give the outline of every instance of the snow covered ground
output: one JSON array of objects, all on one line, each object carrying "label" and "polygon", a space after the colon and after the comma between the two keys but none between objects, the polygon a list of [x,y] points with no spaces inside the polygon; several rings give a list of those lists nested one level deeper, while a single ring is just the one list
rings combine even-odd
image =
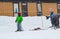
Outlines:
[{"label": "snow covered ground", "polygon": [[[15,32],[16,28],[15,17],[1,16],[0,17],[0,39],[60,39],[60,29],[56,29],[56,30],[48,28],[50,25],[51,27],[51,24],[50,19],[46,19],[46,17],[44,16],[39,16],[27,17],[23,17],[23,19],[24,19],[22,23],[22,27],[24,31],[19,32]],[[36,28],[39,27],[43,29],[44,29],[46,30],[42,30],[32,31],[28,31],[35,28]]]}]

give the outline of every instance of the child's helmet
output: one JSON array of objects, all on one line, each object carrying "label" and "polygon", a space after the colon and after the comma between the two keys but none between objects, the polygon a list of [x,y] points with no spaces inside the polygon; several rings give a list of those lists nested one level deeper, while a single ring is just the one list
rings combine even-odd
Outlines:
[{"label": "child's helmet", "polygon": [[19,12],[17,13],[21,15],[21,13]]},{"label": "child's helmet", "polygon": [[20,11],[19,13],[18,11],[18,15],[21,15]]}]

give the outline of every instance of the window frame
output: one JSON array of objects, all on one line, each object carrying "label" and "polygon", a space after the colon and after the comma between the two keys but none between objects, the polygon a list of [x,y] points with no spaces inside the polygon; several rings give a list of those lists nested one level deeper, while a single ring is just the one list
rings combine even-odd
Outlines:
[{"label": "window frame", "polygon": [[13,12],[15,13],[17,12],[14,12],[14,4],[18,4],[18,9],[17,14],[19,11],[19,3],[15,2],[13,4]]},{"label": "window frame", "polygon": [[[42,14],[42,5],[40,1],[38,2],[37,3],[37,16],[41,16]],[[40,10],[38,9],[40,8]],[[38,4],[39,4],[39,5],[38,6]],[[40,7],[39,6],[40,4]]]},{"label": "window frame", "polygon": [[[29,9],[27,8],[27,2],[22,2],[22,16],[28,16],[28,10],[27,9]],[[24,7],[25,9],[23,9],[23,6],[26,6]],[[26,7],[26,8],[25,7]],[[25,10],[26,9],[26,10]],[[23,11],[24,10],[24,11]]]}]

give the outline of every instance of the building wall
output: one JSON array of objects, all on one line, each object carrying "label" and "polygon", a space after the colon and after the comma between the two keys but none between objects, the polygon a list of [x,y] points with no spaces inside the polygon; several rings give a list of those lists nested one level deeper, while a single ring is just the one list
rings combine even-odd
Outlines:
[{"label": "building wall", "polygon": [[22,14],[22,4],[23,3],[19,2],[19,10]]},{"label": "building wall", "polygon": [[28,16],[36,16],[37,14],[37,7],[36,2],[28,2]]},{"label": "building wall", "polygon": [[57,3],[42,3],[42,14],[45,16],[49,15],[50,13],[49,9],[52,8],[55,14],[57,14]]},{"label": "building wall", "polygon": [[60,13],[60,9],[58,9],[58,13]]},{"label": "building wall", "polygon": [[[0,17],[1,15],[4,16],[13,16],[14,15],[13,12],[14,14],[13,9],[13,3],[11,2],[0,2]],[[42,3],[42,13],[45,17],[46,16],[50,14],[49,9],[49,8],[53,8],[54,13],[56,14],[57,12],[57,3]],[[28,12],[28,16],[37,16],[37,3],[35,2],[28,2],[27,6]],[[21,4],[23,3],[19,2],[19,10],[22,14],[22,5]]]},{"label": "building wall", "polygon": [[0,2],[0,17],[1,15],[4,16],[13,16],[13,6],[12,2]]}]

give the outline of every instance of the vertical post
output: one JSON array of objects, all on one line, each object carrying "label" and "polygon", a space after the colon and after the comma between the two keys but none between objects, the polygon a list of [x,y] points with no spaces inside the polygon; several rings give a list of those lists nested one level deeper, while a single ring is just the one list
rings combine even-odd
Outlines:
[{"label": "vertical post", "polygon": [[43,28],[43,20],[41,15],[41,18],[42,26]]}]

